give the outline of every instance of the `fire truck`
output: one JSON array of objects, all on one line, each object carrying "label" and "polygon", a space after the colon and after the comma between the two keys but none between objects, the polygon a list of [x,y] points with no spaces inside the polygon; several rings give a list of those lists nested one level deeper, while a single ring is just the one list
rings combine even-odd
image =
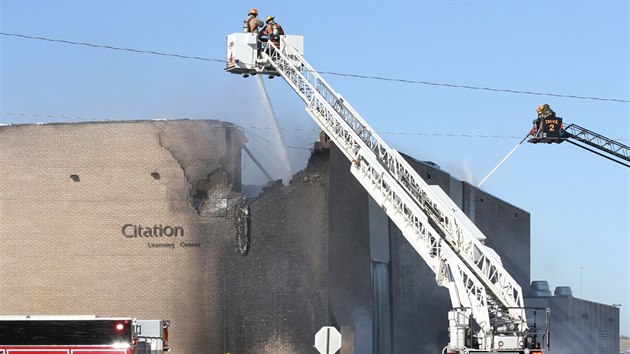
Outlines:
[{"label": "fire truck", "polygon": [[0,354],[150,354],[159,354],[171,350],[168,346],[168,333],[169,321],[157,320],[137,320],[133,318],[103,318],[95,316],[1,316],[0,321]]},{"label": "fire truck", "polygon": [[[448,289],[453,309],[448,313],[450,342],[444,347],[443,353],[480,353],[541,354],[543,348],[549,348],[549,309],[525,309],[522,288],[503,267],[500,257],[482,242],[487,238],[439,186],[428,185],[399,153],[386,144],[348,102],[328,84],[304,58],[303,36],[297,35],[281,35],[278,47],[271,41],[262,44],[255,33],[234,33],[227,35],[226,72],[247,77],[255,75],[281,76],[303,101],[307,112],[329,138],[351,162],[351,173],[402,232],[419,255],[435,273],[437,284]],[[544,314],[542,322],[534,323],[536,312]]]}]

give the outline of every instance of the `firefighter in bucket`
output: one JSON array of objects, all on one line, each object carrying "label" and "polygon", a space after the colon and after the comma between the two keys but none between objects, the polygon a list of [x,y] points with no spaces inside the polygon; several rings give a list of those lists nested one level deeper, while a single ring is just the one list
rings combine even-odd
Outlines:
[{"label": "firefighter in bucket", "polygon": [[266,19],[266,27],[262,30],[260,38],[262,42],[267,42],[268,46],[270,41],[276,48],[280,48],[280,36],[285,34],[285,33],[282,27],[279,23],[275,22],[275,17],[269,15]]}]

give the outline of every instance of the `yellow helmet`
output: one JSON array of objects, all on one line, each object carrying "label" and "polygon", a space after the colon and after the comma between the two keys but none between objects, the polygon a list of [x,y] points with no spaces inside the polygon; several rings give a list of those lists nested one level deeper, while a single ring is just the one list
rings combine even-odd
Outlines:
[{"label": "yellow helmet", "polygon": [[258,10],[255,8],[254,8],[250,10],[249,14],[258,15]]},{"label": "yellow helmet", "polygon": [[268,16],[266,19],[266,23],[268,23],[276,18],[272,16]]}]

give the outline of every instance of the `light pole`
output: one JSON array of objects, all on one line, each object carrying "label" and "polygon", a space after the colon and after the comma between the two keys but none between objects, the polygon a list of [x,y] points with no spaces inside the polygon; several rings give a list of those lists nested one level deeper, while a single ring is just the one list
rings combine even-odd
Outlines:
[{"label": "light pole", "polygon": [[582,299],[584,298],[584,294],[582,290],[585,289],[582,286],[582,271],[584,268],[584,266],[580,266],[580,299]]}]

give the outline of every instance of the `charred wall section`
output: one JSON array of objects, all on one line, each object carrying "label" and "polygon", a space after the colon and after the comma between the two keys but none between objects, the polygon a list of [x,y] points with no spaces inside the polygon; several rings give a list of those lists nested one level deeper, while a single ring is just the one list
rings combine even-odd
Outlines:
[{"label": "charred wall section", "polygon": [[221,291],[225,294],[225,352],[235,353],[308,353],[313,351],[313,336],[328,320],[329,285],[328,242],[328,155],[327,151],[315,151],[306,169],[293,177],[289,186],[284,186],[278,182],[267,185],[258,197],[248,201],[250,217],[250,248],[246,255],[238,254],[233,246],[228,245],[224,252],[229,255],[226,259]]},{"label": "charred wall section", "polygon": [[374,320],[370,260],[370,246],[368,198],[368,194],[350,173],[350,163],[340,150],[331,144],[330,155],[330,170],[329,181],[330,191],[328,205],[330,217],[329,223],[330,231],[330,244],[328,261],[330,265],[330,303],[328,325],[335,324],[342,326],[352,326],[355,330],[355,347],[356,353],[372,353],[373,335],[372,329]]},{"label": "charred wall section", "polygon": [[[305,170],[295,175],[288,186],[272,183],[266,186],[258,197],[248,200],[251,223],[251,245],[247,255],[226,257],[226,270],[223,276],[226,314],[226,351],[232,353],[313,353],[313,336],[322,326],[335,324],[356,329],[355,353],[372,353],[372,295],[370,275],[370,242],[369,238],[368,195],[349,173],[349,164],[338,149],[316,149],[313,153]],[[234,250],[228,247],[225,253],[234,254]]]}]

